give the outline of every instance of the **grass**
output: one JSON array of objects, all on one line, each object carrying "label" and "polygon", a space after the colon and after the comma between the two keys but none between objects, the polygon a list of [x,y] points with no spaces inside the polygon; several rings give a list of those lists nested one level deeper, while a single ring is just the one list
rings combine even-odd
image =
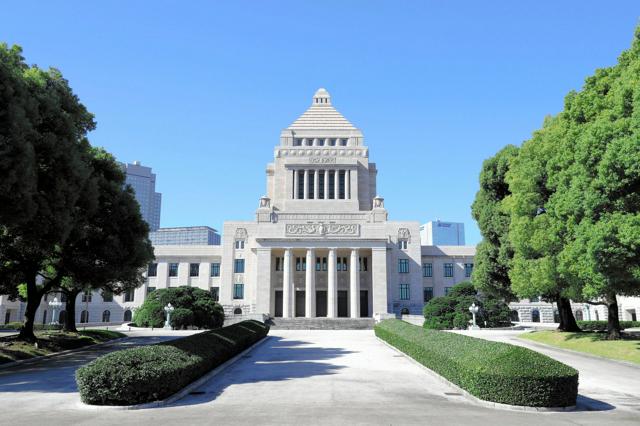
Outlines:
[{"label": "grass", "polygon": [[621,340],[606,340],[606,333],[591,332],[569,333],[554,331],[537,331],[519,335],[521,338],[565,349],[573,350],[612,359],[625,361],[640,364],[640,338],[626,337]]},{"label": "grass", "polygon": [[18,336],[11,336],[0,338],[0,364],[51,354],[71,349],[75,349],[100,343],[126,336],[122,333],[106,330],[94,330],[90,329],[81,331],[77,333],[70,333],[58,331],[36,331],[37,345],[23,341],[18,339]]}]

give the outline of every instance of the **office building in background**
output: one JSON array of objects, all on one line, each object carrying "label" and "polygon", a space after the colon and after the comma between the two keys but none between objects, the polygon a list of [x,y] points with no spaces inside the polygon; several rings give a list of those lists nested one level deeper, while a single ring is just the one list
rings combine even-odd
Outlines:
[{"label": "office building in background", "polygon": [[150,167],[142,166],[139,160],[132,163],[122,163],[122,167],[126,174],[126,183],[130,185],[134,190],[136,198],[140,206],[141,213],[144,220],[148,223],[150,231],[154,231],[160,228],[161,198],[161,194],[155,191],[156,176]]},{"label": "office building in background", "polygon": [[425,224],[420,226],[420,236],[422,245],[459,246],[465,246],[464,223],[446,222],[437,220],[435,221],[430,221]]}]

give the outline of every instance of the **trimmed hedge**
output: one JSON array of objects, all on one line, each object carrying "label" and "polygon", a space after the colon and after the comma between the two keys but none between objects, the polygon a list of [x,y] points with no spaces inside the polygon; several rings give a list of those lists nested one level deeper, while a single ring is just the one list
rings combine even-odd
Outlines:
[{"label": "trimmed hedge", "polygon": [[82,401],[88,404],[101,405],[130,405],[150,402],[166,398],[255,343],[267,335],[270,327],[260,322],[251,320],[242,322],[229,326],[158,344],[123,350],[105,355],[80,368],[76,374],[76,380]]},{"label": "trimmed hedge", "polygon": [[426,329],[396,319],[384,320],[375,326],[375,335],[413,358],[428,368],[477,397],[484,400],[506,404],[537,407],[563,407],[575,405],[578,388],[578,372],[574,369],[537,352],[521,347],[497,342],[493,342],[453,333]]},{"label": "trimmed hedge", "polygon": [[[584,331],[607,331],[607,321],[577,321],[578,326]],[[620,321],[621,329],[640,327],[640,321]]]}]

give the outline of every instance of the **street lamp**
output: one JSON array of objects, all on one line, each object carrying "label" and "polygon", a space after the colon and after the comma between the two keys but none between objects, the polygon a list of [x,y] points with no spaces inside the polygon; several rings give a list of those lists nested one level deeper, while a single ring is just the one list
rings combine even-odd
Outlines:
[{"label": "street lamp", "polygon": [[473,324],[468,327],[469,330],[478,330],[481,329],[477,326],[476,321],[476,315],[479,311],[479,307],[475,305],[474,301],[470,307],[469,306],[469,310],[472,314],[473,318]]},{"label": "street lamp", "polygon": [[59,325],[59,323],[57,319],[58,315],[57,314],[58,310],[63,306],[62,302],[58,301],[57,297],[56,296],[53,300],[48,303],[49,307],[52,308],[52,316],[51,320],[50,325]]},{"label": "street lamp", "polygon": [[175,308],[170,304],[172,303],[168,303],[165,307],[164,310],[166,314],[166,319],[165,324],[163,328],[167,330],[171,330],[172,328],[170,324],[170,316],[172,312],[173,312]]}]

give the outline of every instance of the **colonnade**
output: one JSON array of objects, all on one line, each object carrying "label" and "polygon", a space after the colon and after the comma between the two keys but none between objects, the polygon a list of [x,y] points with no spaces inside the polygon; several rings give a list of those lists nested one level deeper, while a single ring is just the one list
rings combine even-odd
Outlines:
[{"label": "colonnade", "polygon": [[[351,170],[345,169],[323,169],[314,168],[310,169],[293,169],[293,186],[292,199],[351,199],[352,195],[351,180]],[[300,188],[301,178],[302,180],[302,194],[300,194]],[[320,188],[322,182],[322,191]],[[339,191],[342,186],[343,190]]]}]

